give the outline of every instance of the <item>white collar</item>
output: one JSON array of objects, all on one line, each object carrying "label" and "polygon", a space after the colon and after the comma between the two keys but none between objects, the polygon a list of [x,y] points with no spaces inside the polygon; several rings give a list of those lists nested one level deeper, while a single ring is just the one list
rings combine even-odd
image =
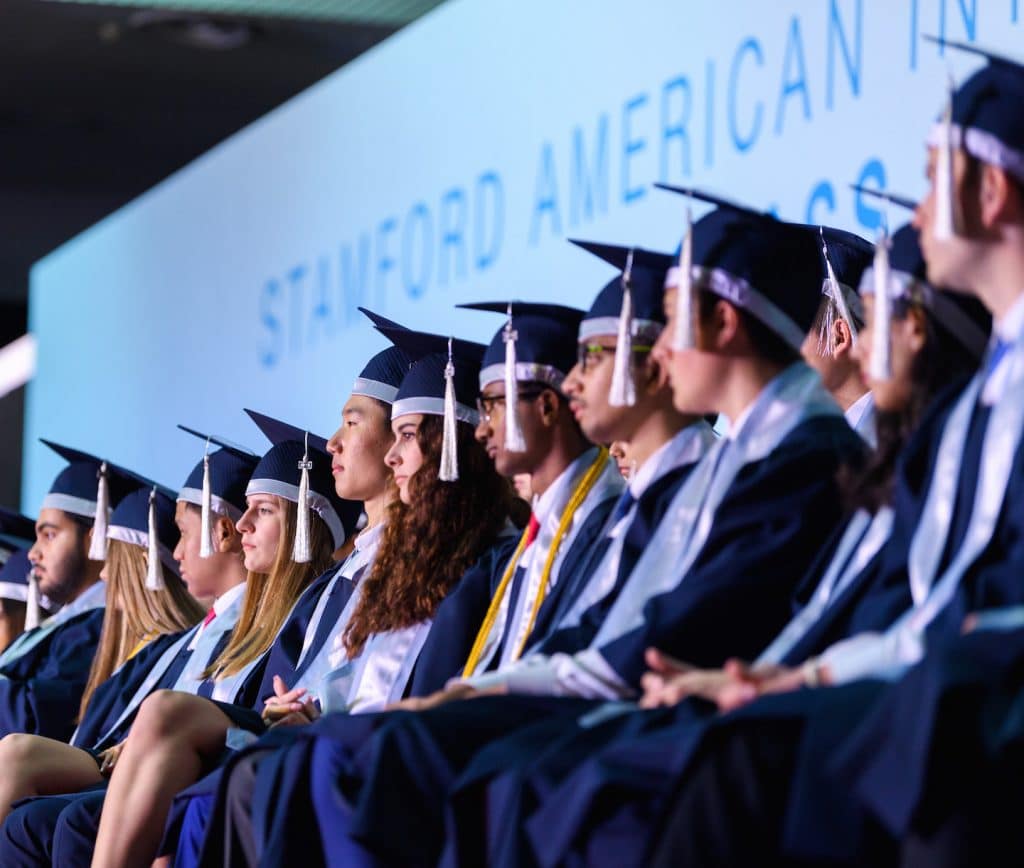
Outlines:
[{"label": "white collar", "polygon": [[383,521],[376,525],[366,528],[357,535],[354,540],[354,547],[361,552],[371,549],[379,545],[386,523]]},{"label": "white collar", "polygon": [[1015,342],[1024,330],[1024,295],[1020,296],[1012,305],[1008,311],[998,320],[993,322],[992,332],[993,336],[1010,343]]},{"label": "white collar", "polygon": [[787,367],[768,382],[749,405],[744,409],[735,422],[730,424],[724,437],[730,440],[737,440],[744,427],[756,408],[764,402],[770,401],[792,381],[810,369],[805,362],[798,360]]},{"label": "white collar", "polygon": [[598,448],[592,446],[575,459],[548,487],[542,495],[535,495],[532,506],[533,513],[539,523],[543,527],[549,515],[561,499],[559,493],[560,489],[574,478],[580,468],[593,462]]},{"label": "white collar", "polygon": [[105,601],[106,587],[105,581],[99,580],[90,586],[71,602],[60,609],[55,618],[59,615],[59,620],[63,622],[77,615],[103,605]]},{"label": "white collar", "polygon": [[869,390],[848,407],[844,414],[848,423],[853,430],[858,430],[858,425],[871,410],[873,405],[873,395]]},{"label": "white collar", "polygon": [[634,499],[639,499],[655,481],[674,468],[689,463],[696,463],[706,452],[716,437],[707,422],[701,419],[679,431],[655,451],[637,469],[628,483],[629,490]]},{"label": "white collar", "polygon": [[244,581],[229,589],[214,601],[213,606],[215,617],[220,615],[238,599],[246,590],[247,583]]}]

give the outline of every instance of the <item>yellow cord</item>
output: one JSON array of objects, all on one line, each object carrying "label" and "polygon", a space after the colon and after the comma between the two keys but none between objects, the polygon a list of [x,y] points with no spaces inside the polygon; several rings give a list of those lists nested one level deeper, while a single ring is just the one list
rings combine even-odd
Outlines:
[{"label": "yellow cord", "polygon": [[[518,659],[532,630],[540,608],[546,596],[550,577],[560,545],[572,522],[575,512],[592,490],[605,466],[608,456],[608,450],[601,446],[595,459],[580,481],[563,511],[561,520],[551,545],[542,573],[538,593],[533,606],[527,630],[511,660]],[[462,677],[469,677],[474,674],[484,651],[489,636],[500,611],[502,601],[526,546],[528,530],[525,530],[512,556],[491,602],[464,668]]]}]

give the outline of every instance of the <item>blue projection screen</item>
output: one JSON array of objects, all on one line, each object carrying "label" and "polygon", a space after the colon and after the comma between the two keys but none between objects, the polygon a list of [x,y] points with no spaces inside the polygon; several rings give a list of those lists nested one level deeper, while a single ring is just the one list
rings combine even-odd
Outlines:
[{"label": "blue projection screen", "polygon": [[682,229],[683,201],[649,187],[656,180],[704,186],[796,219],[831,222],[871,236],[882,218],[876,206],[850,192],[849,182],[883,185],[915,196],[923,190],[923,137],[942,104],[948,70],[961,80],[978,61],[923,41],[923,33],[973,40],[1013,53],[1022,29],[1016,0],[646,0],[642,2],[453,0],[238,134],[35,265],[31,276],[30,326],[39,341],[39,366],[27,400],[23,508],[34,512],[60,462],[36,441],[40,435],[96,452],[177,487],[203,448],[173,427],[179,421],[263,449],[262,437],[240,411],[247,405],[329,435],[352,380],[367,356],[384,345],[355,310],[361,304],[418,327],[484,339],[501,323],[494,315],[451,311],[455,302],[512,298],[588,304],[611,270],[563,240],[575,236],[673,249]]}]

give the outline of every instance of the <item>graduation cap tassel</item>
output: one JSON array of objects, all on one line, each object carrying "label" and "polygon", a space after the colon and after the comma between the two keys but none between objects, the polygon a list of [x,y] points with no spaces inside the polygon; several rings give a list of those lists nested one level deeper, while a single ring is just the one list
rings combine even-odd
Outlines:
[{"label": "graduation cap tassel", "polygon": [[208,438],[203,460],[203,472],[201,502],[201,519],[200,558],[209,558],[213,553],[212,489],[210,477],[209,456],[209,440]]},{"label": "graduation cap tassel", "polygon": [[27,631],[39,626],[41,620],[40,605],[40,596],[39,592],[38,581],[33,570],[29,572],[24,629]]},{"label": "graduation cap tassel", "polygon": [[874,288],[874,315],[870,367],[871,377],[876,380],[887,381],[891,379],[891,313],[892,305],[889,292],[890,274],[887,233],[883,230],[880,234],[876,246],[873,266]]},{"label": "graduation cap tassel", "polygon": [[293,560],[297,563],[308,563],[311,559],[310,524],[310,512],[308,504],[309,482],[309,472],[312,468],[312,462],[308,456],[308,431],[305,435],[303,459],[297,464],[301,471],[298,495],[296,530],[293,552]]},{"label": "graduation cap tassel", "polygon": [[957,235],[957,226],[954,187],[954,148],[952,122],[952,107],[954,84],[950,76],[948,101],[942,116],[937,154],[935,184],[935,206],[933,232],[935,239],[945,241],[951,240]]},{"label": "graduation cap tassel", "polygon": [[152,591],[157,591],[165,589],[165,585],[160,556],[156,517],[156,488],[154,487],[149,496],[148,525],[148,543],[146,588]]},{"label": "graduation cap tassel", "polygon": [[826,325],[823,329],[824,334],[819,336],[819,349],[824,351],[831,356],[834,347],[832,336],[834,328],[834,317],[832,313],[833,307],[847,324],[851,335],[851,341],[856,347],[858,337],[856,327],[844,294],[842,286],[837,278],[829,256],[827,244],[824,237],[823,228],[819,226],[819,231],[822,241],[822,249],[826,265],[827,275],[828,291],[835,305],[830,305],[829,314],[826,318]]},{"label": "graduation cap tassel", "polygon": [[508,319],[504,330],[505,356],[504,378],[505,384],[505,438],[504,447],[507,452],[525,453],[526,447],[519,410],[517,374],[516,375],[517,359],[516,343],[518,336],[512,325],[512,308],[511,303],[508,307]]},{"label": "graduation cap tassel", "polygon": [[445,384],[442,449],[438,479],[446,482],[457,481],[459,477],[457,451],[457,432],[456,405],[454,381],[455,371],[452,354],[452,342],[449,338],[448,349],[448,360],[445,370]]},{"label": "graduation cap tassel", "polygon": [[609,402],[613,406],[632,406],[636,403],[635,386],[632,374],[632,360],[633,304],[631,287],[632,275],[633,250],[630,250],[622,277],[623,298],[618,325],[618,332]]},{"label": "graduation cap tassel", "polygon": [[102,462],[99,471],[97,496],[94,521],[88,556],[90,560],[103,561],[107,558],[107,537],[110,503],[107,475],[107,462]]},{"label": "graduation cap tassel", "polygon": [[695,344],[693,313],[692,250],[693,246],[692,231],[692,215],[689,205],[686,212],[686,230],[681,245],[678,266],[678,279],[675,315],[675,329],[673,337],[673,349],[679,351],[693,349]]}]

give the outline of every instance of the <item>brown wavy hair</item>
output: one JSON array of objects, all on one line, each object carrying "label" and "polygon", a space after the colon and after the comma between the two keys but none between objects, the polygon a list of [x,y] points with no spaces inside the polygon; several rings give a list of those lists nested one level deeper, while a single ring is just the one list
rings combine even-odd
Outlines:
[{"label": "brown wavy hair", "polygon": [[349,658],[356,657],[372,635],[405,628],[431,618],[437,607],[462,576],[494,542],[509,516],[514,494],[510,482],[498,474],[467,423],[458,423],[459,480],[445,483],[438,480],[443,432],[442,417],[425,415],[417,431],[417,440],[424,459],[421,467],[409,478],[410,506],[397,500],[391,504],[379,551],[369,576],[362,580],[362,595],[343,636]]},{"label": "brown wavy hair", "polygon": [[154,591],[146,588],[147,552],[142,547],[117,540],[109,540],[106,564],[106,604],[98,647],[91,665],[88,681],[80,702],[79,721],[83,717],[96,688],[130,657],[140,643],[167,634],[187,629],[203,618],[204,609],[189,593],[184,583],[161,563],[160,567],[166,588]]},{"label": "brown wavy hair", "polygon": [[281,510],[281,537],[270,573],[249,572],[241,614],[228,643],[216,660],[208,666],[201,678],[220,678],[238,673],[270,647],[295,602],[311,581],[331,565],[334,545],[329,528],[314,511],[310,517],[310,563],[297,563],[292,559],[293,541],[297,517],[297,504],[289,500],[276,497]]}]

